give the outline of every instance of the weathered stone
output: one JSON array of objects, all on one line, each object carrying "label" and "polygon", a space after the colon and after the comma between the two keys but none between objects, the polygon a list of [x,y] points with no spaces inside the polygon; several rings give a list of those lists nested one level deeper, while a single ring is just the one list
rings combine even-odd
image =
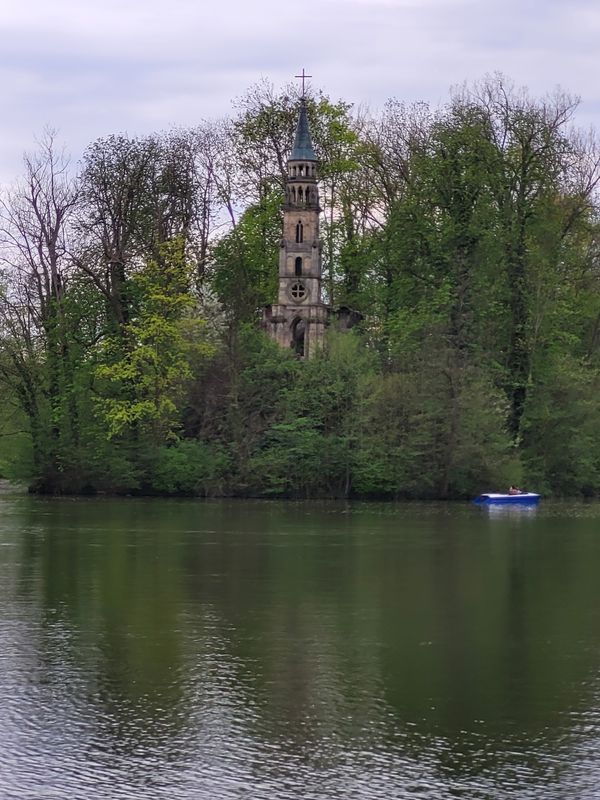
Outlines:
[{"label": "weathered stone", "polygon": [[291,348],[301,357],[308,358],[315,354],[322,342],[331,309],[322,300],[321,287],[322,279],[321,250],[319,236],[319,216],[320,212],[317,176],[317,162],[310,135],[306,105],[303,99],[301,104],[294,146],[288,162],[288,176],[286,188],[286,201],[283,207],[284,218],[279,263],[279,285],[277,303],[266,308],[263,315],[263,326],[270,336],[283,347]]},{"label": "weathered stone", "polygon": [[277,303],[266,307],[263,314],[263,326],[269,335],[283,347],[290,348],[301,358],[312,358],[322,344],[325,330],[331,318],[338,318],[342,329],[350,328],[361,318],[360,314],[344,307],[336,312],[322,300],[322,247],[319,235],[319,218],[320,212],[318,187],[317,161],[311,141],[306,104],[302,99],[293,150],[287,163],[286,199],[283,208],[283,236],[280,244],[279,267],[279,285]]}]

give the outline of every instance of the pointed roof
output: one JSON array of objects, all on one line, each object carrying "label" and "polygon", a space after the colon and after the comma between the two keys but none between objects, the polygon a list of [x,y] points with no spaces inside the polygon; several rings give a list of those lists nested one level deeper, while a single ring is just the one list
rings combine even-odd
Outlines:
[{"label": "pointed roof", "polygon": [[289,160],[300,160],[317,161],[313,148],[310,134],[306,104],[302,97],[294,144]]}]

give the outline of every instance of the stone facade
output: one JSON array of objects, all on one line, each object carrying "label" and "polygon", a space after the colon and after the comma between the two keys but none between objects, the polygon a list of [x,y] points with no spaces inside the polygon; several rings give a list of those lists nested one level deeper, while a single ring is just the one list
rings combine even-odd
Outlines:
[{"label": "stone facade", "polygon": [[283,347],[292,348],[300,358],[309,358],[314,355],[321,344],[332,309],[322,301],[322,289],[321,244],[319,236],[319,218],[320,212],[318,187],[317,160],[313,150],[309,129],[306,105],[302,100],[294,145],[287,163],[286,197],[283,209],[284,218],[279,260],[279,283],[277,303],[266,307],[263,316],[263,325],[268,334]]}]

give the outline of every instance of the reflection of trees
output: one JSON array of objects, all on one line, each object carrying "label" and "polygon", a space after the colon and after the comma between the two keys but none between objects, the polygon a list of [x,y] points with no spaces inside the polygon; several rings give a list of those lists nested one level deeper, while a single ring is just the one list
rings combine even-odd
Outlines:
[{"label": "reflection of trees", "polygon": [[[120,749],[163,740],[167,746],[206,747],[237,735],[282,748],[291,757],[304,752],[318,767],[334,763],[341,753],[365,748],[423,759],[443,742],[434,762],[441,775],[469,777],[510,761],[520,742],[542,741],[548,748],[565,733],[565,716],[591,702],[590,682],[597,670],[597,558],[592,519],[579,521],[577,540],[563,536],[561,520],[489,520],[466,510],[398,509],[363,506],[345,514],[335,505],[129,501],[35,501],[25,504],[20,595],[39,604],[45,624],[38,648],[42,673],[58,676],[63,662],[86,677],[89,709]],[[60,642],[56,637],[56,615],[62,620]],[[539,769],[532,749],[531,770]]]},{"label": "reflection of trees", "polygon": [[[306,505],[264,504],[248,505],[223,506],[225,537],[215,534],[210,546],[200,542],[189,560],[190,593],[199,605],[208,603],[218,611],[222,634],[229,647],[229,656],[238,666],[238,680],[253,703],[258,704],[273,736],[302,736],[306,739],[317,738],[324,732],[339,732],[342,718],[347,720],[349,731],[366,720],[378,682],[378,647],[357,587],[359,580],[351,526],[337,514],[313,512],[308,515]],[[332,525],[338,528],[330,537]]]},{"label": "reflection of trees", "polygon": [[[86,678],[85,692],[90,714],[123,745],[163,739],[166,734],[175,736],[185,720],[181,680],[182,671],[179,627],[177,621],[180,597],[180,585],[176,562],[180,555],[149,514],[139,513],[144,504],[50,500],[35,500],[28,506],[23,536],[24,555],[20,586],[22,595],[36,596],[41,607],[42,639],[38,645],[41,674],[59,674],[58,666],[77,668]],[[55,636],[59,619],[63,634]]]}]

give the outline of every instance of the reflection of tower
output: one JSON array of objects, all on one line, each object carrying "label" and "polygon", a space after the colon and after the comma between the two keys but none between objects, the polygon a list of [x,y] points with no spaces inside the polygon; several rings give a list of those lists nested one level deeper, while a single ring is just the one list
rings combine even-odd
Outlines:
[{"label": "reflection of tower", "polygon": [[322,341],[330,310],[321,297],[321,244],[319,238],[319,217],[320,211],[317,178],[317,161],[311,141],[306,104],[303,96],[301,103],[293,148],[287,163],[288,170],[285,201],[283,208],[283,236],[281,242],[279,265],[279,286],[277,303],[265,309],[263,323],[269,335],[283,346],[292,348],[299,357],[312,357]]}]

